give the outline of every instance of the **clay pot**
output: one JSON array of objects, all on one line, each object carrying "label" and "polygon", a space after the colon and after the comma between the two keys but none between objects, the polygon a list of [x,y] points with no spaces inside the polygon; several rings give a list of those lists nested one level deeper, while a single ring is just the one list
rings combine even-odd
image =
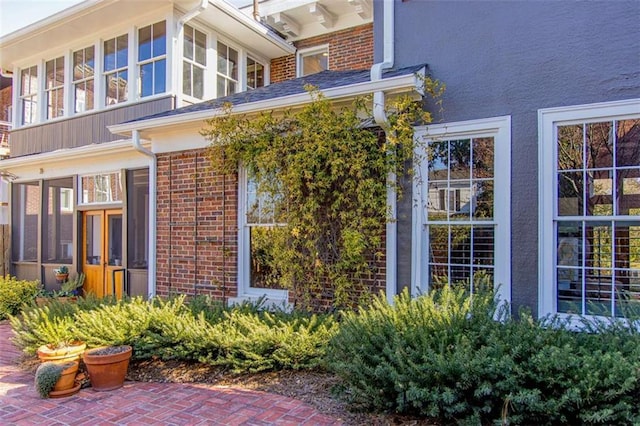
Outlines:
[{"label": "clay pot", "polygon": [[107,391],[117,389],[123,386],[129,363],[132,353],[132,347],[127,345],[121,346],[110,346],[97,348],[86,351],[83,355],[83,359],[87,369],[92,388],[96,391]]},{"label": "clay pot", "polygon": [[79,365],[79,361],[74,361],[71,365],[63,370],[60,378],[56,383],[52,392],[61,391],[72,389],[75,385],[75,380]]},{"label": "clay pot", "polygon": [[48,345],[44,345],[39,348],[37,352],[39,359],[43,362],[49,361],[57,363],[65,363],[71,361],[80,361],[82,353],[86,350],[86,343],[79,341],[75,341],[59,348],[52,348]]}]

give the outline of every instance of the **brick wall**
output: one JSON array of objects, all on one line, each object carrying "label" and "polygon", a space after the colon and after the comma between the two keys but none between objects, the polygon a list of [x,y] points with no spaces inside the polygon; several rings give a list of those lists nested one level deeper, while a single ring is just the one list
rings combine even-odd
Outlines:
[{"label": "brick wall", "polygon": [[[329,44],[329,70],[357,70],[370,68],[373,64],[373,24],[364,25],[298,41],[294,43],[298,49],[302,49]],[[296,78],[296,54],[273,59],[271,63],[270,83]]]},{"label": "brick wall", "polygon": [[237,296],[237,177],[214,175],[209,168],[209,161],[204,150],[197,150],[158,155],[157,240],[157,291],[161,296],[176,293],[192,295],[207,294],[219,299]]},{"label": "brick wall", "polygon": [[9,108],[12,103],[12,86],[8,86],[1,90],[0,91],[0,121],[5,121],[10,122],[11,118],[9,112]]}]

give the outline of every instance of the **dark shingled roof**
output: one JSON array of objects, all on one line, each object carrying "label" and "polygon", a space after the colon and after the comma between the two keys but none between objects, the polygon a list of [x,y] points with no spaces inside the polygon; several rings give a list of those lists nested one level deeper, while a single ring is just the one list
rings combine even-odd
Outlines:
[{"label": "dark shingled roof", "polygon": [[[327,70],[319,73],[271,84],[266,86],[206,101],[129,121],[134,122],[164,117],[169,117],[183,114],[216,109],[222,107],[226,102],[234,106],[273,99],[297,94],[305,93],[305,85],[310,84],[322,90],[366,82],[370,80],[370,70],[336,71]],[[383,72],[383,79],[412,74],[417,72],[427,66],[423,64]]]}]

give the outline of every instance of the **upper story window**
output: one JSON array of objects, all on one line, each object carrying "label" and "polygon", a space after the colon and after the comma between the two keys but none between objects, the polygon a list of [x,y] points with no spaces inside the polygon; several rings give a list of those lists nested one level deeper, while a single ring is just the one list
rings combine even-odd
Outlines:
[{"label": "upper story window", "polygon": [[104,81],[106,86],[105,105],[107,106],[127,101],[128,97],[128,84],[129,80],[128,71],[128,33],[106,41],[103,44],[104,54],[103,58],[104,74]]},{"label": "upper story window", "polygon": [[207,64],[206,59],[207,39],[206,34],[188,25],[184,25],[184,31],[183,54],[183,94],[199,99],[204,99],[204,79],[206,66]]},{"label": "upper story window", "polygon": [[265,69],[264,65],[256,61],[250,57],[247,57],[247,61],[246,78],[247,89],[254,89],[259,87],[263,87],[265,83]]},{"label": "upper story window", "polygon": [[297,55],[297,76],[300,77],[320,72],[329,69],[328,59],[329,57],[329,46],[322,46],[320,47],[316,47],[299,51]]},{"label": "upper story window", "polygon": [[38,81],[38,74],[37,65],[21,70],[20,83],[21,120],[22,124],[32,124],[37,122],[37,103]]},{"label": "upper story window", "polygon": [[46,118],[49,119],[59,117],[64,114],[64,57],[59,57],[46,62],[45,67],[45,78],[46,85],[45,89],[47,106],[47,113]]},{"label": "upper story window", "polygon": [[165,20],[139,29],[138,34],[138,59],[139,81],[139,95],[143,97],[166,92],[166,29]]},{"label": "upper story window", "polygon": [[640,113],[640,103],[636,100],[541,110],[538,115],[541,122],[540,147],[542,163],[540,173],[540,247],[542,271],[541,276],[540,315],[560,313],[607,316],[624,316],[626,310],[640,305]]},{"label": "upper story window", "polygon": [[82,112],[94,109],[94,99],[95,89],[94,85],[95,63],[95,47],[92,46],[73,52],[73,85],[74,113]]},{"label": "upper story window", "polygon": [[223,97],[235,93],[238,87],[238,52],[232,48],[218,41],[217,46],[217,97]]}]

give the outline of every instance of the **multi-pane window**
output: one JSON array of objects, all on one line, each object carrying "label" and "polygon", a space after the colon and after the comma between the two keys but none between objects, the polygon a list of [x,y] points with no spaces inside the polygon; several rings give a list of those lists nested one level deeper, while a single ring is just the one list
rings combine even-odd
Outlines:
[{"label": "multi-pane window", "polygon": [[462,285],[472,292],[481,287],[490,287],[501,284],[497,290],[503,300],[510,300],[510,258],[510,208],[509,204],[510,184],[509,164],[510,160],[510,121],[508,116],[489,119],[416,128],[418,150],[416,154],[418,165],[414,191],[413,221],[415,226],[412,253],[415,262],[413,273],[415,283],[421,291],[445,285]]},{"label": "multi-pane window", "polygon": [[298,62],[297,71],[298,78],[304,76],[320,72],[328,69],[329,47],[324,45],[324,47],[316,48],[298,53],[297,62]]},{"label": "multi-pane window", "polygon": [[105,90],[106,91],[105,100],[105,105],[107,106],[119,103],[124,102],[128,99],[128,84],[129,80],[128,71],[128,35],[126,34],[105,41],[103,45],[104,53],[103,59]]},{"label": "multi-pane window", "polygon": [[495,226],[492,222],[494,205],[494,158],[495,144],[493,136],[466,139],[429,141],[427,145],[428,164],[428,199],[426,215],[430,254],[428,261],[429,281],[431,285],[446,283],[463,283],[473,290],[480,277],[486,277],[487,281],[493,282],[494,260],[494,242]]},{"label": "multi-pane window", "polygon": [[264,65],[256,61],[250,57],[247,57],[246,79],[247,89],[253,89],[264,86],[264,78],[265,72]]},{"label": "multi-pane window", "polygon": [[45,93],[47,105],[47,114],[46,118],[49,119],[62,116],[64,113],[64,57],[59,57],[46,62],[45,67]]},{"label": "multi-pane window", "polygon": [[540,255],[540,316],[558,313],[571,313],[617,317],[624,316],[629,306],[640,307],[640,102],[636,99],[595,104],[545,109],[539,111],[540,128],[539,225]]},{"label": "multi-pane window", "polygon": [[557,249],[556,265],[557,297],[557,311],[612,316],[622,316],[627,305],[635,300],[636,305],[640,300],[640,118],[588,121],[556,126],[556,144],[557,156],[556,168],[557,198],[555,217]]},{"label": "multi-pane window", "polygon": [[37,103],[38,81],[38,75],[37,66],[32,66],[32,67],[21,70],[20,79],[20,96],[22,124],[32,124],[37,122]]},{"label": "multi-pane window", "polygon": [[84,204],[122,202],[122,185],[120,173],[116,172],[112,173],[87,176],[81,177],[81,188],[82,198],[81,202]]},{"label": "multi-pane window", "polygon": [[232,48],[218,41],[217,46],[217,97],[223,97],[234,93],[237,91],[238,83],[238,52]]},{"label": "multi-pane window", "polygon": [[94,45],[86,48],[73,52],[73,84],[74,112],[78,113],[94,109],[94,96],[95,92],[94,87],[95,61]]},{"label": "multi-pane window", "polygon": [[162,93],[166,92],[166,29],[165,20],[139,29],[138,34],[138,60],[139,82],[139,93],[141,97]]},{"label": "multi-pane window", "polygon": [[184,25],[184,32],[183,55],[183,93],[194,98],[203,99],[204,95],[204,77],[206,66],[206,55],[207,43],[206,34],[188,25]]}]

